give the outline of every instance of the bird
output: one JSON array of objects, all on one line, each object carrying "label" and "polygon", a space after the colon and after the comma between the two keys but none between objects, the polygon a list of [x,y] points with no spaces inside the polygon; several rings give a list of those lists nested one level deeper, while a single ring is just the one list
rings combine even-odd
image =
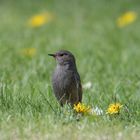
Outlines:
[{"label": "bird", "polygon": [[72,106],[79,103],[80,102],[82,102],[82,88],[80,76],[77,70],[76,61],[74,56],[70,51],[64,50],[60,50],[53,54],[47,54],[50,56],[54,57],[57,63],[56,67],[52,76],[52,86],[54,94],[56,98],[60,104],[62,106],[66,104],[68,104]]}]

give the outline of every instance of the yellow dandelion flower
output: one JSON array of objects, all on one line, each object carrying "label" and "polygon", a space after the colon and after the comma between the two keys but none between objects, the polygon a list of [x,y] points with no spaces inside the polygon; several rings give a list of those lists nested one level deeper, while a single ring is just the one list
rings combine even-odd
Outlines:
[{"label": "yellow dandelion flower", "polygon": [[25,48],[22,50],[22,54],[25,56],[29,57],[33,57],[36,53],[36,48]]},{"label": "yellow dandelion flower", "polygon": [[36,15],[30,18],[32,19],[29,19],[28,24],[30,27],[39,27],[51,21],[53,16],[51,16],[53,15],[48,12],[45,13]]},{"label": "yellow dandelion flower", "polygon": [[91,108],[90,107],[83,104],[79,102],[78,104],[74,104],[74,108],[73,109],[78,113],[86,113],[84,114],[89,113],[91,112]]},{"label": "yellow dandelion flower", "polygon": [[119,103],[113,103],[115,104],[110,104],[108,108],[106,113],[109,114],[118,114],[119,113],[121,108],[123,107],[121,106],[124,106]]},{"label": "yellow dandelion flower", "polygon": [[131,11],[129,12],[127,12],[117,19],[117,23],[118,27],[123,27],[129,24],[130,24],[136,20],[137,16],[137,14],[135,12]]}]

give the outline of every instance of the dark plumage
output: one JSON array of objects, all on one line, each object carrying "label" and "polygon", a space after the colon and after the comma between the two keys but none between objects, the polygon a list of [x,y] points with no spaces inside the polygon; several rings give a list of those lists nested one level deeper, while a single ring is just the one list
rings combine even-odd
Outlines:
[{"label": "dark plumage", "polygon": [[77,71],[76,65],[75,58],[71,52],[64,50],[60,50],[62,51],[59,51],[54,54],[48,54],[56,59],[57,63],[57,65],[54,72],[52,79],[53,90],[55,95],[57,99],[60,103],[62,105],[64,105],[66,103],[70,103],[72,106],[77,103],[82,101],[82,90],[80,77]]}]

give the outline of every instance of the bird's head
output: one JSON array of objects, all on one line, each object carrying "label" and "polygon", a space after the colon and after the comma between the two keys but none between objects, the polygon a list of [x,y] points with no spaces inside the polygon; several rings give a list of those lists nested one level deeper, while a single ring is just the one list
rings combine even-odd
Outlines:
[{"label": "bird's head", "polygon": [[53,54],[48,54],[49,56],[53,56],[56,60],[59,65],[65,65],[70,64],[71,65],[75,65],[75,58],[71,52],[65,50],[61,50]]}]

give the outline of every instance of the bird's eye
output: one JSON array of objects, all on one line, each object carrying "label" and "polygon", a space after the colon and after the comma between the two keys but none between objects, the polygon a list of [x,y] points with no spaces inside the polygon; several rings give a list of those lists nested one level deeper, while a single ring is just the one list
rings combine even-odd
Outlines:
[{"label": "bird's eye", "polygon": [[69,55],[67,53],[63,53],[58,55],[62,57],[63,56]]}]

